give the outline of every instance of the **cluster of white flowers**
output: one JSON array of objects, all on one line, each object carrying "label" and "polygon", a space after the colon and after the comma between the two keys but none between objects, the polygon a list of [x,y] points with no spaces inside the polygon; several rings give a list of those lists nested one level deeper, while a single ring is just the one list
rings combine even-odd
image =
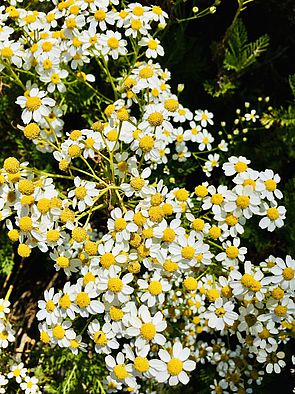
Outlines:
[{"label": "cluster of white flowers", "polygon": [[[40,393],[38,385],[37,386],[38,380],[35,376],[29,376],[27,373],[27,368],[25,368],[23,363],[10,365],[10,372],[4,374],[0,370],[0,393],[5,393],[9,392],[4,388],[12,378],[19,386],[18,389],[22,390],[26,394],[31,394]],[[8,320],[8,316],[10,312],[10,302],[4,299],[0,299],[0,357],[1,355],[1,348],[7,349],[9,342],[15,342],[15,332],[12,327]]]},{"label": "cluster of white flowers", "polygon": [[10,303],[9,301],[2,298],[0,300],[0,351],[1,353],[1,348],[4,349],[8,347],[9,343],[10,342],[14,342],[15,340],[15,332],[13,329],[11,324],[8,319],[8,315],[10,311]]},{"label": "cluster of white flowers", "polygon": [[[214,383],[212,393],[251,392],[251,383],[261,384],[264,367],[267,373],[279,372],[284,363],[279,345],[287,342],[294,327],[295,261],[289,256],[284,259],[272,256],[260,263],[247,260],[247,250],[241,240],[246,222],[254,216],[260,216],[259,227],[271,231],[283,225],[286,211],[278,202],[283,196],[278,187],[280,177],[271,170],[255,171],[245,157],[230,156],[222,167],[225,177],[232,177],[233,187],[203,183],[196,186],[194,192],[179,187],[169,190],[155,169],[169,165],[169,160],[186,161],[193,151],[195,156],[214,150],[227,151],[227,144],[223,140],[213,149],[214,136],[205,128],[213,125],[213,114],[206,110],[193,112],[183,107],[169,85],[170,73],[152,60],[163,53],[163,48],[151,32],[158,23],[164,24],[168,15],[158,6],[145,6],[133,2],[119,12],[117,1],[99,0],[48,1],[51,7],[47,13],[15,7],[16,1],[9,7],[0,7],[0,67],[7,78],[12,78],[25,92],[15,100],[22,109],[20,130],[43,152],[52,152],[61,172],[58,176],[63,185],[56,186],[51,175],[13,157],[6,158],[0,173],[0,218],[5,221],[10,240],[17,243],[17,252],[23,258],[28,258],[33,248],[49,254],[55,269],[64,273],[67,279],[62,289],[49,288],[38,303],[39,336],[43,343],[70,349],[75,355],[92,347],[99,354],[104,354],[107,374],[105,385],[110,392],[123,389],[136,393],[146,389],[143,382],[151,380],[173,386],[179,383],[188,384],[190,372],[200,363],[208,362],[215,365],[221,380]],[[63,133],[62,106],[63,96],[69,87],[81,85],[93,90],[98,102],[97,120],[88,128]],[[94,87],[95,76],[86,72],[94,61],[112,88],[113,99],[109,99]],[[202,339],[203,333],[236,336],[235,350],[228,349],[221,339],[208,343]],[[208,155],[203,169],[208,176],[219,164],[220,154]],[[111,75],[111,63],[119,58],[126,58],[126,69],[117,77]],[[10,328],[0,335],[0,344],[8,346]],[[5,22],[20,26],[21,37],[15,42],[15,29]],[[106,230],[97,235],[96,225],[102,226],[104,221]],[[95,214],[102,213],[108,217],[104,219]],[[22,83],[23,74],[30,79]],[[78,330],[84,318],[84,329]]]}]

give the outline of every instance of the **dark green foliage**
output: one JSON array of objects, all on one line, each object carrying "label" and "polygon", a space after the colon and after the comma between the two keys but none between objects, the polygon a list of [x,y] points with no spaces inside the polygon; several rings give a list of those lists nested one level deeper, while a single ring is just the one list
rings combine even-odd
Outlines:
[{"label": "dark green foliage", "polygon": [[246,28],[242,20],[238,20],[233,30],[228,43],[228,47],[225,52],[224,65],[225,69],[229,70],[233,70],[239,73],[247,68],[254,63],[261,53],[267,50],[269,43],[269,39],[268,35],[264,35],[260,37],[254,42],[248,42],[248,36]]}]

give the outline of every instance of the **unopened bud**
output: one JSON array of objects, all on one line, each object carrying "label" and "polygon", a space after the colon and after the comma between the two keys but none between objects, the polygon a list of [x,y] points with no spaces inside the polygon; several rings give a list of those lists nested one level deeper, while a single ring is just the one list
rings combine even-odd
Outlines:
[{"label": "unopened bud", "polygon": [[184,84],[178,84],[177,89],[178,93],[181,93],[184,89]]}]

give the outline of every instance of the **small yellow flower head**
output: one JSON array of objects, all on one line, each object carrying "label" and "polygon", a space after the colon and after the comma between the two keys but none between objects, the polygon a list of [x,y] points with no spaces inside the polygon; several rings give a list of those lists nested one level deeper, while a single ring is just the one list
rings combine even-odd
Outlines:
[{"label": "small yellow flower head", "polygon": [[4,162],[4,169],[10,174],[14,174],[18,173],[18,172],[20,168],[20,164],[18,160],[14,157],[8,157]]}]

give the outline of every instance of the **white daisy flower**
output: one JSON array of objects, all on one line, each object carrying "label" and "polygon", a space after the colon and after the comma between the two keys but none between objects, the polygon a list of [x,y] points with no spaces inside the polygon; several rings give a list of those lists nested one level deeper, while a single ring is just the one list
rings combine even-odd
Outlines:
[{"label": "white daisy flower", "polygon": [[75,304],[73,307],[74,311],[79,314],[83,317],[90,317],[88,316],[104,312],[104,307],[103,303],[98,300],[97,299],[98,294],[96,290],[93,281],[87,283],[83,290],[82,285],[76,285]]},{"label": "white daisy flower", "polygon": [[166,338],[160,333],[166,329],[167,325],[166,321],[163,319],[163,315],[159,310],[153,317],[151,314],[147,306],[142,304],[138,310],[138,316],[130,316],[128,320],[129,326],[126,330],[126,334],[132,337],[136,337],[135,344],[136,347],[140,348],[140,349],[148,344],[153,343],[160,345],[162,345],[166,342]]},{"label": "white daisy flower", "polygon": [[199,143],[199,150],[201,151],[205,150],[205,147],[207,150],[211,150],[212,149],[212,145],[210,144],[214,141],[214,137],[205,129],[203,131],[198,133],[196,138],[196,142]]},{"label": "white daisy flower", "polygon": [[275,230],[276,227],[280,228],[284,225],[284,221],[286,212],[286,208],[283,206],[278,206],[278,207],[273,204],[270,207],[269,205],[265,203],[264,206],[266,216],[262,218],[259,222],[259,227],[263,228],[261,229],[266,229],[271,232]]},{"label": "white daisy flower", "polygon": [[265,189],[261,192],[261,196],[262,198],[266,198],[270,201],[274,201],[276,199],[274,198],[281,199],[282,199],[283,195],[283,194],[278,188],[277,190],[277,186],[281,179],[279,175],[274,173],[272,170],[268,169],[259,174],[260,179],[263,183],[265,187]]},{"label": "white daisy flower", "polygon": [[220,331],[224,330],[225,325],[230,326],[234,325],[234,321],[238,319],[238,314],[232,310],[235,308],[234,302],[228,301],[224,303],[223,299],[220,297],[215,300],[215,302],[208,307],[208,311],[204,315],[208,320],[208,325],[210,328],[214,328]]},{"label": "white daisy flower", "polygon": [[117,276],[111,276],[107,275],[103,276],[99,276],[97,282],[97,287],[99,291],[105,292],[103,296],[107,302],[112,303],[114,299],[118,300],[123,303],[128,302],[130,294],[132,294],[135,289],[127,284],[133,281],[133,275],[130,273],[123,275],[122,279]]},{"label": "white daisy flower", "polygon": [[10,307],[10,303],[9,301],[2,298],[0,300],[0,319],[4,319],[5,318],[5,314],[9,314],[10,310],[9,305]]},{"label": "white daisy flower", "polygon": [[74,178],[75,189],[71,190],[68,194],[68,198],[72,198],[72,204],[73,208],[77,208],[75,207],[78,206],[78,210],[81,212],[85,210],[87,206],[91,206],[95,203],[93,197],[97,197],[99,195],[99,191],[100,190],[96,189],[96,185],[95,182],[90,182],[83,180],[81,180],[78,176]]},{"label": "white daisy flower", "polygon": [[196,110],[195,113],[194,120],[200,122],[202,127],[204,128],[208,125],[206,124],[213,125],[213,113],[208,112],[208,110]]},{"label": "white daisy flower", "polygon": [[149,181],[148,180],[151,174],[151,170],[148,166],[142,171],[141,175],[139,172],[136,168],[132,168],[131,171],[132,177],[129,183],[123,183],[121,184],[121,188],[124,192],[127,197],[131,197],[133,194],[136,196],[144,197],[150,194],[150,189],[148,186]]},{"label": "white daisy flower", "polygon": [[128,211],[123,215],[121,208],[115,208],[110,212],[111,219],[108,219],[107,225],[109,231],[114,231],[116,235],[116,242],[128,241],[130,238],[130,234],[135,232],[138,230],[138,226],[133,222],[134,212],[132,211]]},{"label": "white daisy flower", "polygon": [[54,107],[56,103],[53,99],[46,97],[47,93],[37,88],[33,88],[24,96],[19,96],[16,101],[17,104],[21,106],[24,110],[22,113],[21,117],[24,123],[27,124],[33,119],[37,123],[41,121],[42,117],[47,117],[51,111],[49,107]]},{"label": "white daisy flower", "polygon": [[119,55],[126,55],[127,51],[126,47],[127,43],[127,41],[122,39],[122,35],[118,32],[114,32],[110,30],[108,30],[105,34],[101,34],[100,38],[101,50],[102,55],[107,59],[109,54],[114,60],[118,59]]},{"label": "white daisy flower", "polygon": [[26,393],[24,394],[32,394],[39,393],[38,380],[37,378],[33,376],[33,377],[26,376],[24,379],[24,383],[23,381],[20,385],[21,389]]},{"label": "white daisy flower", "polygon": [[231,176],[237,173],[241,173],[246,171],[248,168],[248,164],[250,164],[250,160],[247,160],[245,157],[241,156],[237,157],[233,156],[231,156],[226,163],[223,164],[222,168],[226,176]]},{"label": "white daisy flower", "polygon": [[10,372],[6,376],[10,379],[15,378],[15,379],[17,383],[21,383],[21,382],[24,378],[26,376],[27,368],[24,368],[24,364],[22,363],[18,363],[20,364],[12,365],[11,368]]},{"label": "white daisy flower", "polygon": [[132,374],[132,365],[130,364],[126,364],[125,357],[123,353],[119,352],[116,357],[116,359],[115,360],[113,356],[109,355],[105,357],[105,362],[107,367],[111,372],[111,378],[117,381],[121,382],[125,382],[127,386],[132,387],[137,384],[134,376]]},{"label": "white daisy flower", "polygon": [[189,382],[189,377],[187,373],[193,371],[196,367],[195,361],[189,360],[190,352],[189,348],[183,348],[181,342],[175,342],[172,349],[172,354],[169,354],[168,351],[161,349],[158,353],[160,360],[151,360],[150,363],[152,367],[156,370],[155,379],[160,383],[168,381],[169,385],[173,386],[179,383],[186,384]]},{"label": "white daisy flower", "polygon": [[40,300],[38,301],[38,305],[39,311],[38,311],[36,316],[39,321],[45,320],[48,325],[55,324],[57,323],[58,318],[59,314],[57,306],[57,298],[55,294],[54,293],[54,288],[50,288],[49,290],[45,290],[44,293],[44,300]]},{"label": "white daisy flower", "polygon": [[15,332],[12,328],[11,324],[1,319],[0,320],[0,349],[3,348],[7,348],[9,344],[9,342],[14,342],[15,340],[15,335],[14,337]]},{"label": "white daisy flower", "polygon": [[285,357],[285,353],[281,351],[277,352],[275,351],[271,353],[266,352],[264,349],[260,349],[256,358],[259,363],[266,364],[266,369],[265,369],[268,374],[270,374],[274,372],[278,374],[279,373],[280,373],[282,368],[285,367],[286,363],[283,359]]},{"label": "white daisy flower", "polygon": [[110,354],[112,351],[112,349],[119,349],[119,344],[115,338],[116,334],[112,330],[112,325],[109,323],[105,323],[101,328],[99,321],[95,319],[95,320],[90,323],[88,327],[88,333],[90,337],[95,343],[95,351],[98,353]]},{"label": "white daisy flower", "polygon": [[274,275],[271,278],[272,283],[274,283],[278,285],[284,289],[294,291],[295,289],[295,260],[290,257],[292,256],[287,255],[286,257],[286,261],[285,261],[280,258],[276,258],[275,261],[275,266],[269,269],[269,272]]},{"label": "white daisy flower", "polygon": [[51,342],[54,344],[58,344],[58,346],[63,347],[69,347],[70,345],[70,340],[75,339],[76,335],[74,331],[71,327],[72,323],[68,320],[64,320],[62,318],[58,319],[57,324],[54,324],[51,328]]},{"label": "white daisy flower", "polygon": [[156,303],[163,304],[165,300],[165,293],[171,289],[171,285],[169,283],[166,279],[162,278],[160,274],[156,272],[149,280],[138,279],[137,282],[140,290],[146,291],[141,295],[140,299],[144,304],[146,301],[149,308],[153,307]]}]

